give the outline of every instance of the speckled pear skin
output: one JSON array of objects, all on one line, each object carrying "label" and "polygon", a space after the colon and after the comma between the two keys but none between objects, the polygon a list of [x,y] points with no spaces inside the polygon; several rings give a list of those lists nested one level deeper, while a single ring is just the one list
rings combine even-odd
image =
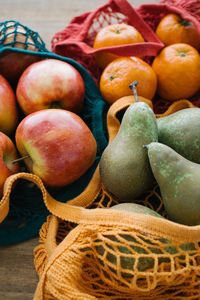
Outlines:
[{"label": "speckled pear skin", "polygon": [[101,179],[106,189],[123,202],[129,199],[129,202],[133,202],[138,197],[152,186],[154,179],[150,166],[146,150],[142,147],[144,145],[158,140],[157,125],[155,116],[151,108],[145,102],[136,102],[128,107],[123,116],[119,131],[116,136],[112,141],[105,149],[100,160],[100,173]]},{"label": "speckled pear skin", "polygon": [[196,163],[200,163],[200,108],[186,108],[164,117],[157,119],[158,129],[158,141],[171,147],[177,152],[186,158]]},{"label": "speckled pear skin", "polygon": [[150,164],[155,178],[159,186],[164,203],[164,205],[170,220],[182,224],[192,226],[200,224],[200,165],[186,159],[168,146],[161,143],[154,142],[147,145]]}]

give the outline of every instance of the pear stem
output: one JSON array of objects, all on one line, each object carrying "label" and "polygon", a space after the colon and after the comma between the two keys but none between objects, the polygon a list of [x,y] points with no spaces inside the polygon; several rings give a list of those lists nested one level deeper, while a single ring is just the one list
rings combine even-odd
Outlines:
[{"label": "pear stem", "polygon": [[27,158],[31,156],[27,155],[22,157],[11,161],[12,163],[13,164],[14,164]]},{"label": "pear stem", "polygon": [[135,96],[135,101],[138,102],[139,102],[139,99],[138,98],[136,86],[138,85],[138,81],[136,80],[132,82],[129,86],[129,87],[133,92],[134,98]]}]

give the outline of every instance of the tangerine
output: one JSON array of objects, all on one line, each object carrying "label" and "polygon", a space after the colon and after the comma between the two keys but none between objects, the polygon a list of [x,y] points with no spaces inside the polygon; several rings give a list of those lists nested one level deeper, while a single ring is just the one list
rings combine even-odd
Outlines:
[{"label": "tangerine", "polygon": [[157,78],[155,73],[150,65],[141,59],[137,57],[120,57],[111,62],[104,70],[101,75],[99,87],[102,95],[106,101],[110,104],[114,103],[115,101],[124,96],[132,95],[132,90],[128,87],[134,80],[138,81],[137,90],[138,95],[150,100],[154,97],[156,91],[157,85]]},{"label": "tangerine", "polygon": [[[122,24],[116,23],[118,24],[112,24],[105,27],[100,30],[97,34],[94,41],[93,47],[94,49],[98,49],[104,47],[120,45],[129,44],[140,43],[144,42],[144,40],[142,36],[133,26],[123,23]],[[103,69],[112,61],[121,56],[106,51],[102,51],[102,52],[95,53],[94,57],[98,66],[102,69]]]},{"label": "tangerine", "polygon": [[182,19],[180,15],[174,14],[167,14],[160,22],[157,27],[156,29],[156,33],[158,37],[166,46],[169,45],[176,43],[184,43],[189,44],[194,47],[198,50],[200,49],[200,36],[196,29],[191,21],[184,19]]},{"label": "tangerine", "polygon": [[153,62],[152,67],[155,72],[157,76],[158,82],[158,86],[157,91],[158,95],[167,100],[174,101],[183,98],[188,98],[192,96],[199,90],[200,84],[200,56],[197,50],[193,47],[187,44],[181,43],[170,45],[162,49],[158,56],[155,57]]}]

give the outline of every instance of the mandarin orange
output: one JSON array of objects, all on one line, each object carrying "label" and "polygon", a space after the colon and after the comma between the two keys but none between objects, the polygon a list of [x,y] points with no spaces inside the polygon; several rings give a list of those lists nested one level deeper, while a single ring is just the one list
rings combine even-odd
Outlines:
[{"label": "mandarin orange", "polygon": [[158,82],[158,86],[157,91],[158,95],[167,100],[174,101],[183,98],[188,98],[192,96],[199,90],[200,84],[200,56],[197,50],[193,47],[187,44],[181,43],[170,45],[162,49],[158,56],[156,56],[152,64],[152,67],[155,72],[157,76]]},{"label": "mandarin orange", "polygon": [[196,29],[191,21],[184,19],[182,19],[180,15],[174,14],[168,14],[161,20],[156,29],[156,33],[160,40],[166,45],[170,45],[176,43],[185,43],[189,44],[199,50],[200,48],[200,36]]},{"label": "mandarin orange", "polygon": [[[103,28],[98,32],[94,41],[93,49],[98,49],[104,47],[120,45],[129,44],[140,43],[144,42],[144,40],[142,36],[134,27],[124,23],[120,24],[112,24],[107,26]],[[94,55],[97,65],[102,69],[103,69],[112,61],[120,56],[109,52],[104,51],[100,52],[99,52]]]},{"label": "mandarin orange", "polygon": [[105,100],[110,104],[114,103],[115,101],[124,96],[132,95],[132,92],[129,86],[134,80],[138,81],[137,89],[138,95],[151,100],[154,96],[157,86],[157,78],[155,73],[150,65],[141,59],[136,57],[120,57],[111,62],[103,71],[100,80],[100,90]]}]

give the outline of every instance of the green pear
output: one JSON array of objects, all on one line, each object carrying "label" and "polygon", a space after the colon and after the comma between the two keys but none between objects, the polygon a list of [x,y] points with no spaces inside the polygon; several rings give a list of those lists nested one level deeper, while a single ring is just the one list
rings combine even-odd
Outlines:
[{"label": "green pear", "polygon": [[[111,207],[110,209],[117,210],[125,211],[135,213],[148,215],[155,216],[160,218],[164,218],[162,216],[153,210],[149,208],[139,204],[133,203],[121,203]],[[151,257],[146,257],[145,256],[140,259],[139,259],[137,267],[139,271],[144,271],[148,269],[153,268],[154,264],[154,259]],[[148,253],[136,239],[129,235],[124,235],[124,239],[136,243],[137,246],[131,246],[131,247],[136,253],[143,254],[148,254]],[[133,269],[133,265],[135,264],[135,257],[127,257],[122,255],[121,258],[121,265],[123,269],[129,269],[129,270]],[[130,254],[132,253],[127,247],[123,246],[118,246],[119,249],[122,254]],[[152,247],[153,253],[159,252],[160,253],[159,249]],[[144,240],[148,242],[148,239]],[[152,244],[149,240],[150,245]],[[126,273],[123,274],[126,276]]]},{"label": "green pear", "polygon": [[167,145],[172,148],[181,155],[190,160],[197,163],[200,163],[200,108],[186,108],[164,117],[159,118],[157,119],[158,129],[158,140],[159,142]]},{"label": "green pear", "polygon": [[155,116],[151,108],[145,102],[136,102],[128,107],[123,116],[118,133],[112,141],[105,149],[100,160],[100,177],[106,189],[123,202],[128,200],[133,201],[153,185],[154,179],[148,159],[148,157],[143,145],[158,140],[157,125]]},{"label": "green pear", "polygon": [[181,224],[194,226],[200,224],[200,165],[190,161],[185,158],[168,146],[161,143],[154,142],[147,145],[149,159],[152,170],[156,180],[159,186],[164,203],[164,205],[170,219],[171,220]]},{"label": "green pear", "polygon": [[[155,261],[151,253],[154,255],[158,253],[158,264],[165,263],[170,263],[170,258],[164,253],[166,252],[170,254],[178,254],[179,251],[176,246],[172,245],[171,241],[165,238],[158,238],[156,242],[151,241],[153,240],[148,239],[148,235],[143,237],[135,238],[127,233],[120,234],[120,241],[117,236],[113,235],[106,235],[107,240],[107,251],[104,247],[103,244],[96,246],[96,250],[101,257],[105,256],[105,251],[107,252],[106,256],[106,260],[116,266],[117,260],[116,256],[109,252],[108,250],[109,248],[113,250],[112,241],[119,243],[117,247],[120,252],[120,260],[121,272],[123,277],[132,277],[132,275],[125,270],[134,270],[135,267],[141,272],[145,271],[154,267]],[[160,218],[164,218],[160,214],[149,208],[139,204],[133,203],[121,203],[111,207],[110,209],[115,210],[127,211],[128,212],[148,215]],[[194,243],[188,243],[186,244],[181,244],[179,247],[181,251],[187,251],[196,250]],[[140,254],[140,257],[137,263],[137,266],[135,266],[136,262],[134,252]],[[183,260],[185,259],[185,255],[178,255],[178,258]],[[129,247],[125,246],[128,241]],[[161,248],[156,245],[162,244]],[[113,272],[115,272],[115,268],[112,268]],[[104,260],[104,266],[106,263],[105,258]],[[193,256],[193,253],[189,254]]]}]

